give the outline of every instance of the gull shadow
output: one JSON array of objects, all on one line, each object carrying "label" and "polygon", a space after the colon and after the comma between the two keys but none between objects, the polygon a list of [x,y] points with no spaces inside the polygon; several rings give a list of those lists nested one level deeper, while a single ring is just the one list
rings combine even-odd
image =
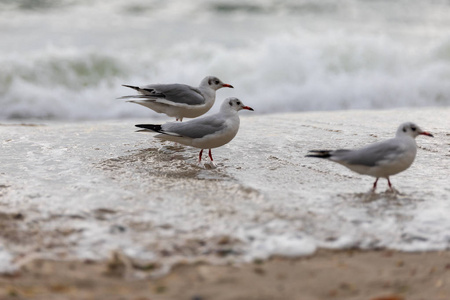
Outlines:
[{"label": "gull shadow", "polygon": [[364,211],[368,216],[383,218],[387,216],[395,216],[396,219],[403,221],[412,217],[410,213],[414,211],[419,203],[424,201],[409,194],[393,193],[392,191],[388,191],[379,193],[373,193],[372,191],[365,193],[354,193],[338,194],[337,196],[340,203],[341,209],[356,209],[360,211]]},{"label": "gull shadow", "polygon": [[144,149],[132,150],[130,154],[104,160],[97,164],[97,167],[113,173],[131,173],[144,176],[148,174],[151,181],[151,176],[173,178],[185,178],[203,180],[228,180],[232,179],[229,175],[221,171],[217,166],[223,166],[223,164],[213,165],[206,163],[205,165],[198,163],[198,155],[196,149],[177,145],[165,145],[159,148],[153,147]]}]

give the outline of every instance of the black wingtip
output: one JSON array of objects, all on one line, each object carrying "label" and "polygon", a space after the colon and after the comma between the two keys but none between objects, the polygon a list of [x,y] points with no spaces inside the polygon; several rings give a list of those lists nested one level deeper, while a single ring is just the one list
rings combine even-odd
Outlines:
[{"label": "black wingtip", "polygon": [[327,158],[331,157],[330,150],[310,150],[309,153],[311,153],[305,156],[306,157],[325,158]]},{"label": "black wingtip", "polygon": [[122,86],[130,88],[136,90],[140,90],[140,88],[136,86],[134,86],[122,84]]},{"label": "black wingtip", "polygon": [[137,124],[136,127],[145,129],[150,130],[156,132],[162,132],[162,127],[161,125],[153,124]]}]

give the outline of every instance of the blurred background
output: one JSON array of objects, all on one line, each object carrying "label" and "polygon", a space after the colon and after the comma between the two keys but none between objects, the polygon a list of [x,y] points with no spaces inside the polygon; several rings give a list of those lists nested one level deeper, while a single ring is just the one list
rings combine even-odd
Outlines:
[{"label": "blurred background", "polygon": [[[234,85],[235,89],[218,90],[216,101],[221,102],[225,97],[236,96],[255,109],[255,113],[292,112],[317,110],[380,109],[400,107],[448,106],[450,102],[450,1],[377,0],[294,0],[212,0],[146,0],[0,0],[0,120],[20,119],[89,120],[142,117],[165,117],[145,108],[115,98],[134,93],[120,84],[183,83],[197,86],[205,75],[216,75],[225,82]],[[212,110],[218,110],[218,104]]]}]

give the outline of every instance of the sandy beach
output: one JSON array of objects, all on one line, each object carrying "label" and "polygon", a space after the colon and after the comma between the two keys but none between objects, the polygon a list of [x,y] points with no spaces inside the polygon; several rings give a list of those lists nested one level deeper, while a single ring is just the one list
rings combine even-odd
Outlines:
[{"label": "sandy beach", "polygon": [[[450,295],[448,198],[449,128],[449,109],[426,108],[376,111],[355,111],[262,115],[242,114],[240,132],[230,144],[213,151],[217,168],[197,164],[198,150],[156,141],[151,134],[134,133],[134,125],[144,120],[131,120],[65,123],[61,122],[3,122],[0,127],[2,141],[0,183],[1,224],[0,264],[3,274],[0,281],[0,299],[375,299],[448,299]],[[330,162],[305,158],[308,149],[356,147],[393,136],[398,125],[404,121],[413,121],[434,134],[434,138],[417,138],[419,148],[416,160],[410,169],[391,179],[399,194],[388,192],[386,181],[381,181],[376,194],[370,193],[373,178],[361,176]]]},{"label": "sandy beach", "polygon": [[358,300],[362,299],[373,300],[434,300],[450,298],[450,252],[404,253],[392,251],[348,251],[320,251],[312,256],[297,259],[273,258],[267,261],[257,261],[250,264],[219,266],[203,263],[177,265],[169,275],[156,279],[139,279],[128,277],[138,268],[126,260],[112,259],[108,262],[93,262],[37,260],[23,266],[20,271],[12,275],[0,277],[0,299],[129,299],[138,300],[171,299],[204,300],[212,299],[225,300],[246,300],[250,299],[267,300],[287,299],[298,300],[323,300],[327,299]]}]

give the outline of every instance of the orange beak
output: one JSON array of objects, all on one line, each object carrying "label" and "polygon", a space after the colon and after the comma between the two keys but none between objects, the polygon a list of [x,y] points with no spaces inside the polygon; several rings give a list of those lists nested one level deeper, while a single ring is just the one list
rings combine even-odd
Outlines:
[{"label": "orange beak", "polygon": [[228,84],[223,84],[222,88],[223,87],[234,88],[232,85]]},{"label": "orange beak", "polygon": [[243,106],[242,109],[251,110],[249,111],[254,111],[254,109],[248,106]]}]

